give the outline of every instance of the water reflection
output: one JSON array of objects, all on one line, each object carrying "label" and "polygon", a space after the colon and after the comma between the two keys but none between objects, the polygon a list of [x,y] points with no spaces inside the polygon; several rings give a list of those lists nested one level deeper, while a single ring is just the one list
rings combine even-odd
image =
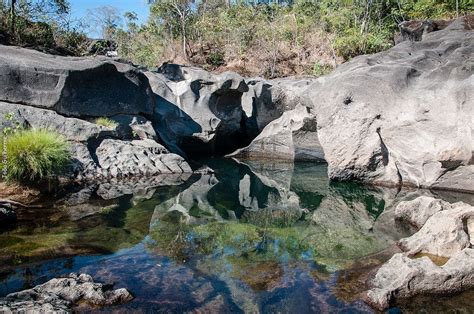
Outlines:
[{"label": "water reflection", "polygon": [[0,295],[26,288],[72,271],[89,272],[99,281],[112,282],[130,289],[136,297],[133,302],[124,306],[125,310],[145,310],[235,312],[244,311],[315,312],[341,310],[371,312],[357,297],[367,269],[391,256],[383,252],[408,232],[393,222],[393,208],[399,201],[416,197],[422,192],[372,188],[355,184],[328,182],[326,165],[242,162],[215,159],[204,161],[208,167],[188,178],[171,177],[162,182],[97,185],[81,188],[59,202],[59,210],[21,214],[18,227],[0,233]]}]

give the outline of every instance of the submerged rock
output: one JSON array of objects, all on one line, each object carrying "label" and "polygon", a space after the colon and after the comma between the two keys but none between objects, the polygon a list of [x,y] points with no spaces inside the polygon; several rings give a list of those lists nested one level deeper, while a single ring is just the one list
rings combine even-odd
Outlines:
[{"label": "submerged rock", "polygon": [[77,306],[84,308],[92,308],[122,304],[131,301],[134,297],[125,289],[112,290],[111,286],[95,283],[90,275],[84,274],[76,274],[72,273],[64,278],[56,278],[30,289],[15,293],[10,294],[5,297],[0,299],[0,311],[5,312],[56,312],[61,313],[70,312],[71,309]]}]

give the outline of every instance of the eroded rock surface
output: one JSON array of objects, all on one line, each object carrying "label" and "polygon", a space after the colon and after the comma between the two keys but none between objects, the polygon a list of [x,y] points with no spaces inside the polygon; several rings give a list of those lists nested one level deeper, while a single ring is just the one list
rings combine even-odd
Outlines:
[{"label": "eroded rock surface", "polygon": [[112,290],[110,286],[94,282],[91,276],[84,274],[72,274],[64,278],[56,278],[30,289],[10,294],[0,300],[0,310],[3,313],[32,312],[56,312],[61,313],[70,312],[73,307],[78,306],[88,308],[93,308],[113,305],[125,303],[131,301],[134,297],[125,289]]},{"label": "eroded rock surface", "polygon": [[413,200],[400,202],[396,208],[395,212],[396,218],[401,221],[407,222],[416,227],[421,228],[431,216],[440,211],[451,208],[451,204],[442,200],[438,199],[428,196],[421,196]]},{"label": "eroded rock surface", "polygon": [[264,159],[276,159],[292,161],[324,161],[324,152],[318,139],[317,130],[317,124],[315,115],[311,113],[311,108],[300,105],[292,110],[284,112],[281,117],[269,123],[257,137],[248,146],[238,150],[228,156],[237,158]]},{"label": "eroded rock surface", "polygon": [[438,186],[447,189],[474,191],[474,182],[472,178],[472,159],[474,147],[474,88],[474,58],[474,32],[465,28],[465,18],[459,18],[443,30],[427,34],[421,41],[400,43],[391,49],[374,55],[359,56],[337,68],[332,74],[318,79],[308,90],[317,114],[318,134],[329,168],[329,176],[335,180],[357,180],[374,183],[426,187]]},{"label": "eroded rock surface", "polygon": [[429,218],[421,229],[411,237],[399,240],[399,245],[402,249],[412,255],[419,253],[426,253],[438,256],[451,257],[457,254],[462,250],[471,246],[469,232],[467,225],[467,221],[474,218],[474,207],[463,203],[457,203],[452,205],[451,209],[441,211],[434,214]]},{"label": "eroded rock surface", "polygon": [[407,238],[401,240],[397,243],[404,253],[396,253],[387,263],[382,266],[368,283],[370,289],[365,296],[365,301],[381,311],[401,301],[420,294],[449,294],[474,288],[474,252],[472,239],[474,235],[474,207],[461,202],[452,204],[424,196],[408,202],[402,202],[396,210],[398,219],[402,218],[406,221],[416,225],[424,224],[418,232]]},{"label": "eroded rock surface", "polygon": [[374,307],[380,310],[384,310],[394,304],[397,299],[404,299],[415,296],[419,294],[448,294],[463,291],[474,287],[474,250],[469,247],[455,254],[444,266],[438,266],[426,256],[421,258],[413,259],[402,253],[395,254],[389,261],[380,268],[376,275],[371,281],[372,289],[368,291],[365,300]]},{"label": "eroded rock surface", "polygon": [[236,73],[228,72],[221,74],[212,74],[199,68],[182,66],[171,64],[165,64],[156,72],[145,72],[156,95],[157,105],[155,115],[157,130],[163,140],[172,152],[190,156],[215,154],[220,155],[226,154],[245,146],[262,131],[267,124],[278,118],[286,111],[295,108],[298,104],[308,102],[300,93],[309,83],[311,79],[294,81],[287,84],[264,80],[259,78],[246,80]]}]

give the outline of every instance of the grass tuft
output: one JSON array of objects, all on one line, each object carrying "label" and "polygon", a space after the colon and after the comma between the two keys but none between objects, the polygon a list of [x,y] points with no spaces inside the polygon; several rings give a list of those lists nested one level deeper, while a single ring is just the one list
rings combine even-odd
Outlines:
[{"label": "grass tuft", "polygon": [[51,131],[40,129],[30,129],[17,132],[7,138],[7,180],[21,182],[34,182],[39,181],[50,176],[58,174],[66,168],[70,161],[69,145],[67,141],[63,136]]},{"label": "grass tuft", "polygon": [[108,128],[114,128],[118,126],[118,123],[110,119],[105,117],[100,117],[102,118],[98,118],[94,121],[96,125],[97,124]]}]

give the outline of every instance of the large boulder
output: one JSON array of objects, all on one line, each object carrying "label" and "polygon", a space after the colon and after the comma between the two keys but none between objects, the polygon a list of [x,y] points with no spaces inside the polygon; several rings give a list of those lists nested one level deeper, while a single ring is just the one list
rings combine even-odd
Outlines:
[{"label": "large boulder", "polygon": [[85,274],[72,274],[63,278],[55,278],[43,284],[30,289],[10,294],[5,297],[0,299],[0,311],[8,313],[47,313],[51,312],[60,313],[69,313],[73,307],[78,306],[89,309],[120,304],[131,301],[134,297],[125,289],[111,290],[111,286],[93,282],[92,276]]},{"label": "large boulder", "polygon": [[400,43],[391,49],[377,54],[360,56],[341,66],[328,76],[319,78],[309,89],[309,95],[313,102],[318,124],[318,136],[324,151],[325,158],[329,165],[329,177],[335,180],[352,180],[391,185],[405,185],[474,191],[472,176],[474,139],[474,32],[467,27],[465,19],[461,18],[453,22],[443,30],[427,34],[421,41]]},{"label": "large boulder", "polygon": [[154,109],[154,98],[146,76],[133,66],[103,58],[91,58],[63,57],[48,55],[37,51],[16,47],[0,45],[0,101],[16,103],[53,110],[62,115],[75,117],[86,116],[99,117],[120,114],[152,114]]},{"label": "large boulder", "polygon": [[75,177],[90,179],[98,178],[100,179],[123,178],[129,178],[137,176],[150,177],[162,174],[172,174],[191,173],[192,170],[185,160],[179,155],[169,153],[167,149],[153,140],[141,140],[125,141],[114,139],[104,139],[96,149],[91,152],[87,146],[77,143],[72,146],[74,161],[72,170]]},{"label": "large boulder", "polygon": [[[70,178],[76,180],[83,180],[121,178],[136,176],[144,176],[148,177],[172,173],[179,174],[193,171],[180,155],[170,154],[168,150],[156,142],[157,136],[150,121],[141,116],[131,115],[118,115],[110,117],[115,125],[107,126],[98,124],[94,119],[88,120],[63,116],[52,110],[37,108],[23,105],[0,102],[0,116],[2,117],[6,114],[13,114],[14,121],[25,128],[48,129],[62,135],[69,141],[72,160],[70,171],[66,174]],[[0,129],[5,126],[1,124]]]}]

